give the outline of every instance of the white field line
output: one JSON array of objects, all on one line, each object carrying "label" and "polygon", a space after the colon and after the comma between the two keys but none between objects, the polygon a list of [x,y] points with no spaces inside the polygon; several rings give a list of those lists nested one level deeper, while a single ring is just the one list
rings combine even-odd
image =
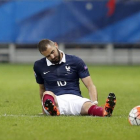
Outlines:
[{"label": "white field line", "polygon": [[[0,115],[0,117],[31,117],[31,118],[34,118],[34,117],[46,117],[51,115],[43,115],[43,114],[42,115],[40,114],[39,115],[16,115],[16,114],[3,114],[3,115]],[[126,118],[128,116],[122,115],[122,116],[113,116],[113,118]],[[93,116],[83,116],[83,117],[88,117],[88,118],[101,118],[102,119],[102,117],[94,116],[94,117]],[[70,116],[68,116],[66,115],[66,116],[65,115],[60,115],[63,117],[65,116],[65,117],[76,117],[76,116],[70,115]],[[77,116],[78,117],[78,116]],[[108,117],[107,117],[108,118]]]},{"label": "white field line", "polygon": [[8,114],[3,114],[5,115],[0,115],[0,117],[44,117],[44,115],[20,115]]}]

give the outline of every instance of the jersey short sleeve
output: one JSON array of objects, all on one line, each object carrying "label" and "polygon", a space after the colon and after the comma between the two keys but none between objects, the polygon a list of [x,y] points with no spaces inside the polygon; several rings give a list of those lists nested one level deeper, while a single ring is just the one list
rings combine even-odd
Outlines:
[{"label": "jersey short sleeve", "polygon": [[39,67],[35,61],[34,66],[35,67],[33,67],[36,80],[37,83],[40,84],[44,84],[44,81],[39,71]]},{"label": "jersey short sleeve", "polygon": [[86,65],[83,60],[77,57],[76,63],[77,61],[77,67],[79,78],[84,78],[90,75],[88,69],[88,67]]}]

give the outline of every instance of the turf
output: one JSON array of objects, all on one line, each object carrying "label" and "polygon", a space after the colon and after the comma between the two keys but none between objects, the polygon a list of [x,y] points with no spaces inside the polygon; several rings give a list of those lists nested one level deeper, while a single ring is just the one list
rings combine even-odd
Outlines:
[{"label": "turf", "polygon": [[[86,140],[90,139],[99,140],[121,140],[119,139],[128,140],[135,140],[139,139],[140,135],[139,130],[140,130],[140,126],[131,126],[128,122],[128,115],[131,109],[135,106],[140,105],[140,66],[89,66],[89,70],[91,74],[93,81],[97,88],[98,94],[99,105],[104,105],[107,96],[109,92],[114,92],[117,97],[117,104],[114,111],[113,116],[109,118],[94,117],[88,116],[66,116],[52,117],[38,114],[41,112],[41,105],[39,97],[39,90],[38,86],[35,81],[34,74],[32,69],[32,65],[22,65],[4,64],[0,64],[0,140],[25,140],[23,139],[30,140]],[[89,97],[87,90],[81,82],[81,87],[82,93],[84,97]]]}]

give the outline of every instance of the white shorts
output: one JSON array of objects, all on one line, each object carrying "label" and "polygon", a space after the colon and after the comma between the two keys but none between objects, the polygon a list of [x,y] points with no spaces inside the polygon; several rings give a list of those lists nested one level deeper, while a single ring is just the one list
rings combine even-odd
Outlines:
[{"label": "white shorts", "polygon": [[74,95],[70,94],[66,94],[62,95],[56,96],[58,104],[58,107],[61,115],[80,115],[81,109],[84,103],[89,101],[91,102],[91,100],[89,100],[89,99]]}]

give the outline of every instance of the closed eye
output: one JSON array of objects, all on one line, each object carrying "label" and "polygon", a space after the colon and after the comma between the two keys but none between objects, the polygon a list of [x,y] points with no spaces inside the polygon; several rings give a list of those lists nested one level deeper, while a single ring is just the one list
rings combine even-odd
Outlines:
[{"label": "closed eye", "polygon": [[[55,51],[53,49],[50,54],[54,54]],[[51,56],[49,55],[45,57],[49,58]]]}]

